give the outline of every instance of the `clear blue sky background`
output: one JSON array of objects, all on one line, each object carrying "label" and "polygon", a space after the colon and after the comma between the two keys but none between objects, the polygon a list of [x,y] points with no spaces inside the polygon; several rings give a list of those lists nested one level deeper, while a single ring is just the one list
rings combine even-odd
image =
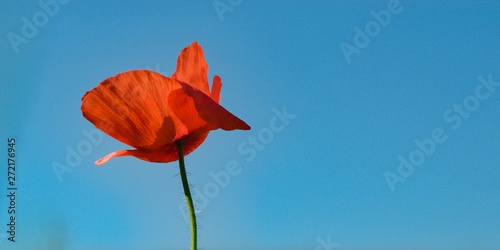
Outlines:
[{"label": "clear blue sky background", "polygon": [[[211,1],[72,1],[58,4],[58,11],[51,16],[35,1],[7,1],[0,4],[1,157],[0,186],[0,249],[185,249],[189,248],[189,226],[183,218],[183,196],[177,163],[157,164],[141,161],[131,157],[114,159],[102,167],[95,167],[92,162],[113,151],[129,147],[104,134],[74,168],[59,180],[52,167],[56,163],[66,165],[67,152],[89,142],[83,132],[95,129],[80,113],[81,96],[106,78],[127,70],[149,68],[169,76],[173,73],[179,51],[195,40],[203,46],[210,69],[210,80],[215,73],[223,79],[222,105],[252,126],[250,131],[214,131],[199,149],[187,157],[190,182],[198,191],[199,245],[205,249],[330,249],[320,243],[329,243],[331,249],[500,249],[500,152],[500,86],[478,89],[481,100],[475,97],[480,76],[500,83],[500,5],[498,1],[440,1],[401,1],[384,25],[378,24],[371,13],[388,10],[388,1],[243,1],[220,16]],[[16,137],[17,157],[16,244],[7,240],[6,154],[8,137]],[[41,27],[15,50],[8,37],[10,33],[23,36],[23,17],[32,22],[35,17]],[[435,128],[441,129],[446,140],[420,159],[416,140],[430,139]],[[355,46],[356,26],[364,31],[367,26],[372,37],[346,59],[340,44]],[[270,122],[275,120],[275,110],[296,115],[281,131],[269,134]],[[229,162],[238,164],[241,170],[224,183],[216,182],[210,173],[221,173]],[[402,177],[398,174],[399,155],[419,165]],[[390,172],[401,178],[392,191],[384,175]],[[250,146],[248,138],[258,136],[261,147]],[[453,105],[469,107],[460,113]],[[247,143],[242,149],[256,154],[240,152],[238,146]]]}]

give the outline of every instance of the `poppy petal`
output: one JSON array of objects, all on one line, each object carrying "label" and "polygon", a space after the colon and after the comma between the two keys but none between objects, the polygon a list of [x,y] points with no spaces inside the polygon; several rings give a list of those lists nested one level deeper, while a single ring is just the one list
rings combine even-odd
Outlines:
[{"label": "poppy petal", "polygon": [[203,131],[199,133],[198,133],[195,135],[185,139],[183,144],[184,150],[184,155],[187,155],[194,151],[197,148],[204,142],[207,137],[209,133],[208,131]]},{"label": "poppy petal", "polygon": [[193,42],[190,46],[187,47],[182,50],[178,57],[176,70],[172,76],[172,78],[181,82],[187,83],[203,92],[208,95],[210,94],[209,86],[208,81],[208,66],[204,58],[204,54],[202,49],[197,42]]},{"label": "poppy petal", "polygon": [[172,112],[166,103],[168,95],[175,89],[181,89],[178,82],[155,72],[146,70],[138,70],[125,72],[109,78],[100,83],[97,87],[85,94],[82,99],[82,115],[104,132],[116,139],[135,148],[154,149],[169,144],[180,134],[187,134],[186,129],[179,120],[172,116]]},{"label": "poppy petal", "polygon": [[134,150],[119,150],[111,153],[96,161],[95,164],[98,165],[102,165],[110,160],[115,157],[128,156],[133,156],[139,159],[151,162],[159,162],[164,163],[176,161],[178,159],[178,155],[177,148],[173,146],[164,148],[164,150],[151,151],[142,149]]},{"label": "poppy petal", "polygon": [[[187,84],[181,82],[180,85],[182,86],[183,92],[189,97],[187,97],[177,90],[172,92],[169,98],[169,104],[176,115],[184,124],[189,123],[198,117],[206,122],[208,127],[205,129],[212,130],[220,128],[226,130],[235,130],[233,129],[249,130],[250,126],[240,119],[232,114],[209,97],[199,90]],[[186,102],[190,104],[183,107]],[[182,110],[184,108],[183,112],[177,112],[178,110]]]},{"label": "poppy petal", "polygon": [[[172,162],[178,160],[178,155],[177,146],[174,144],[170,144],[160,149],[153,150],[145,150],[141,149],[135,150],[127,150],[129,155],[133,156],[139,159],[151,162],[159,162],[163,163]],[[185,156],[191,153],[203,143],[208,135],[208,132],[202,132],[200,133],[194,133],[184,140],[183,146],[184,148],[184,154]]]},{"label": "poppy petal", "polygon": [[133,156],[137,158],[145,161],[163,163],[172,162],[178,160],[178,155],[177,148],[175,147],[171,147],[170,149],[164,150],[149,151],[145,150],[130,150],[132,155]]},{"label": "poppy petal", "polygon": [[220,92],[222,87],[221,78],[218,76],[214,76],[212,87],[212,90],[210,96],[212,99],[213,100],[218,103],[220,102]]},{"label": "poppy petal", "polygon": [[97,165],[102,165],[110,160],[115,157],[124,156],[128,156],[132,155],[129,151],[131,150],[119,150],[114,152],[113,152],[105,156],[94,162]]},{"label": "poppy petal", "polygon": [[[196,108],[193,98],[185,93],[182,88],[172,91],[168,97],[168,104],[170,108],[174,114],[176,119],[177,119],[181,122],[188,132],[182,135],[178,135],[182,137],[176,137],[175,140],[180,139],[184,136],[198,132],[207,125],[207,122],[201,118]],[[214,101],[209,98],[212,102]],[[191,88],[194,88],[189,85]]]}]

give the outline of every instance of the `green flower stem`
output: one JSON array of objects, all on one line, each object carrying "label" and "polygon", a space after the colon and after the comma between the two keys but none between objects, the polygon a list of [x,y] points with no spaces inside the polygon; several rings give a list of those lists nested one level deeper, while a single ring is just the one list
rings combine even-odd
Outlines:
[{"label": "green flower stem", "polygon": [[197,250],[197,228],[195,211],[189,186],[186,173],[184,159],[184,153],[183,144],[181,140],[176,143],[178,149],[179,161],[180,173],[182,181],[186,202],[188,207],[188,211],[190,215],[191,229],[191,235],[192,237],[191,242],[191,250]]}]

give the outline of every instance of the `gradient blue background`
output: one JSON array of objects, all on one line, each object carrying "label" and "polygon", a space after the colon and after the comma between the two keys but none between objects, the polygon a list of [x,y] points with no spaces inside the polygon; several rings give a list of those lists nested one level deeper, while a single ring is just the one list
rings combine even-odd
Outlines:
[{"label": "gradient blue background", "polygon": [[[374,19],[369,12],[387,9],[387,1],[243,1],[220,18],[211,1],[73,1],[58,5],[59,9],[27,44],[20,44],[17,54],[6,36],[11,32],[21,35],[22,17],[30,19],[43,9],[35,2],[8,1],[0,3],[0,71],[1,162],[6,162],[7,137],[17,138],[17,243],[6,240],[7,207],[6,164],[0,170],[0,249],[188,249],[190,240],[189,229],[181,212],[183,197],[177,163],[159,164],[144,162],[131,157],[114,159],[102,167],[95,167],[92,162],[113,151],[130,148],[106,135],[76,167],[59,181],[52,167],[55,161],[64,165],[68,147],[74,149],[86,139],[82,131],[95,128],[80,115],[81,96],[106,78],[127,70],[149,68],[170,76],[174,71],[178,52],[195,40],[203,46],[210,69],[209,78],[216,74],[223,78],[222,105],[252,126],[250,131],[214,131],[200,148],[186,158],[192,186],[200,190],[215,183],[209,172],[221,172],[232,159],[243,169],[207,201],[199,212],[199,246],[205,249],[326,249],[320,242],[340,243],[338,249],[500,249],[500,132],[500,86],[454,131],[442,114],[474,93],[480,75],[500,82],[500,5],[498,1],[442,1],[400,1],[401,11],[348,63],[339,46],[343,41],[352,45],[356,26],[361,28]],[[429,138],[434,128],[442,128],[448,138],[392,192],[383,174],[388,171],[397,173],[400,155],[407,157],[417,147],[413,140]],[[274,115],[273,109],[285,109],[296,116],[252,159],[238,151],[238,146],[267,129]]]}]

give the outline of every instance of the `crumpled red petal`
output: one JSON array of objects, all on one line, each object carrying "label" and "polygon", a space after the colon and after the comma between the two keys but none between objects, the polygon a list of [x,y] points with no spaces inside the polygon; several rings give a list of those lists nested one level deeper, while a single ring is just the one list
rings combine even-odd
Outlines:
[{"label": "crumpled red petal", "polygon": [[175,90],[170,94],[168,102],[176,116],[188,127],[194,126],[191,124],[200,124],[200,119],[207,123],[207,127],[204,129],[211,130],[219,129],[230,130],[240,129],[243,130],[249,130],[250,126],[240,119],[228,111],[198,89],[194,88],[190,85],[181,82],[182,90]]},{"label": "crumpled red petal", "polygon": [[178,57],[176,70],[172,76],[172,78],[180,82],[186,83],[198,89],[207,95],[211,95],[210,94],[208,79],[208,66],[204,58],[204,54],[202,49],[197,42],[193,42],[191,45],[183,49]]},{"label": "crumpled red petal", "polygon": [[216,103],[219,103],[220,101],[220,94],[222,86],[221,79],[219,76],[214,76],[212,87],[212,90],[210,96]]},{"label": "crumpled red petal", "polygon": [[177,138],[189,133],[179,120],[172,116],[172,111],[167,104],[168,95],[174,90],[182,88],[178,82],[155,72],[146,70],[137,70],[119,74],[102,82],[95,88],[84,95],[82,99],[82,115],[104,132],[116,139],[135,148],[154,149],[168,144]]}]

